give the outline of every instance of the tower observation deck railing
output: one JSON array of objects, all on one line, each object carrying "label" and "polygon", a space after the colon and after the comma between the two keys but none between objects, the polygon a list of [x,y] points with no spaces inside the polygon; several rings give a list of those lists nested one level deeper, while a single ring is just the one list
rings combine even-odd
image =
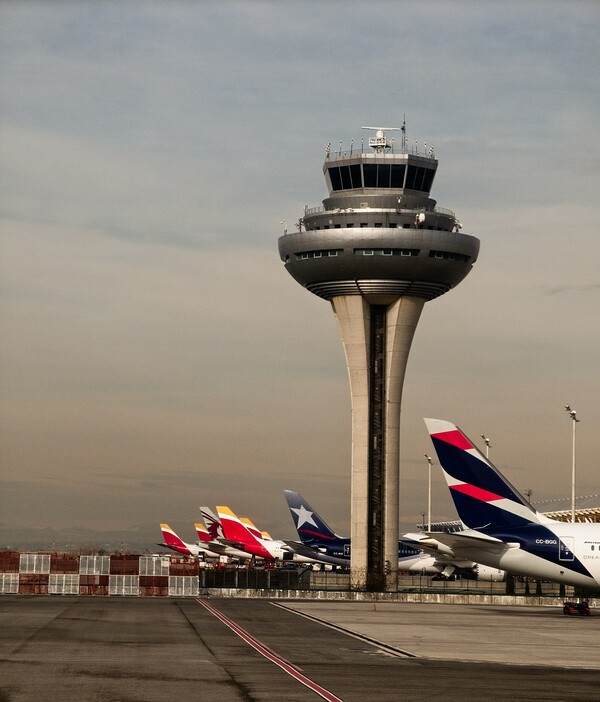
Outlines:
[{"label": "tower observation deck railing", "polygon": [[[405,212],[415,213],[428,211],[447,215],[456,219],[456,216],[454,212],[448,209],[434,206],[429,207],[401,208],[390,209],[374,208],[354,208],[354,211],[360,212],[361,210],[368,209],[372,211]],[[304,213],[304,217],[324,213],[327,211],[323,206],[311,207],[305,206]],[[345,211],[340,209],[330,210],[331,211]]]},{"label": "tower observation deck railing", "polygon": [[362,158],[397,157],[400,155],[408,155],[431,159],[435,159],[435,154],[432,146],[428,147],[425,142],[423,150],[419,150],[418,144],[398,148],[398,144],[394,144],[394,139],[390,139],[388,149],[382,149],[376,152],[365,149],[373,148],[372,144],[365,146],[364,142],[358,147],[352,145],[350,149],[342,150],[341,145],[334,149],[331,145],[327,147],[325,156],[327,160],[332,160],[362,157]]}]

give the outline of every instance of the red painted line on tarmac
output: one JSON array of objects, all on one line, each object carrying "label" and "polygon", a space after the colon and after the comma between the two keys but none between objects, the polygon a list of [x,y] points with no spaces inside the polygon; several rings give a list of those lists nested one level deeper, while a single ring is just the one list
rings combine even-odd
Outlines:
[{"label": "red painted line on tarmac", "polygon": [[319,685],[301,673],[294,665],[287,661],[277,654],[271,651],[267,647],[232,620],[201,598],[196,598],[197,602],[204,607],[259,653],[286,672],[289,675],[310,689],[329,702],[343,702],[343,700]]}]

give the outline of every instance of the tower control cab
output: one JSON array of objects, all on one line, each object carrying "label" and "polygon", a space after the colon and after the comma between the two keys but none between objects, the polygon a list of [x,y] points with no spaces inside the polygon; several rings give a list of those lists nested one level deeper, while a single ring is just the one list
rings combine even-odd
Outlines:
[{"label": "tower control cab", "polygon": [[[373,303],[384,303],[400,295],[413,295],[433,299],[458,284],[469,272],[478,255],[479,243],[478,238],[460,233],[461,225],[453,212],[438,207],[430,195],[438,164],[431,147],[420,154],[418,147],[407,148],[404,128],[367,128],[375,131],[366,151],[363,143],[358,150],[351,144],[350,150],[333,152],[328,144],[323,168],[329,194],[320,207],[306,207],[296,232],[285,233],[279,240],[280,256],[289,272],[299,283],[318,296],[329,299],[337,295],[357,294],[365,296]],[[398,150],[385,132],[402,131]]]}]

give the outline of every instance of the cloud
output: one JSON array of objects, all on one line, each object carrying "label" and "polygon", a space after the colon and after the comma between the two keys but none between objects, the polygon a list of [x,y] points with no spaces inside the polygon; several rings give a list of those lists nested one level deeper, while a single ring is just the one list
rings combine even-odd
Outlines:
[{"label": "cloud", "polygon": [[[282,219],[291,230],[306,205],[317,206],[326,194],[321,169],[326,142],[361,140],[361,124],[401,124],[406,114],[409,141],[432,144],[440,161],[433,196],[481,240],[481,254],[470,276],[455,290],[427,304],[413,343],[404,395],[402,429],[402,519],[408,528],[426,500],[421,455],[430,448],[420,417],[437,415],[459,422],[468,433],[492,435],[495,459],[527,487],[552,496],[569,491],[570,436],[561,407],[570,400],[581,414],[581,489],[594,494],[598,382],[597,263],[598,97],[595,49],[600,17],[596,3],[475,3],[471,2],[277,3],[268,2],[70,3],[6,2],[0,8],[1,305],[0,310],[1,464],[15,480],[1,505],[5,518],[39,525],[126,524],[179,516],[183,525],[195,518],[198,502],[231,502],[273,530],[291,526],[280,489],[298,489],[343,532],[349,532],[350,401],[343,352],[329,305],[301,289],[287,274],[276,253]],[[438,516],[452,518],[453,510],[442,484],[435,484]]]},{"label": "cloud", "polygon": [[600,283],[595,284],[577,285],[567,286],[569,285],[551,286],[540,286],[539,290],[543,293],[551,295],[573,295],[578,296],[582,295],[586,296],[600,292]]}]

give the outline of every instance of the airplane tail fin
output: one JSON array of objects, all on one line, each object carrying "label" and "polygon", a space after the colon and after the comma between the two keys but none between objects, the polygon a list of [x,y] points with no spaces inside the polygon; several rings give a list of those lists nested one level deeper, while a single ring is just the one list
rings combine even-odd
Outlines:
[{"label": "airplane tail fin", "polygon": [[199,523],[195,523],[195,527],[198,537],[199,543],[207,543],[211,541],[211,537],[209,532],[207,528],[203,524]]},{"label": "airplane tail fin", "polygon": [[209,507],[201,506],[200,510],[211,538],[211,540],[216,540],[224,537],[222,526],[218,517]]},{"label": "airplane tail fin", "polygon": [[299,537],[303,544],[309,546],[315,542],[322,542],[328,539],[339,539],[339,537],[316,512],[304,498],[299,493],[289,490],[284,490],[284,494],[287,502]]},{"label": "airplane tail fin", "polygon": [[485,533],[491,534],[499,529],[523,526],[533,523],[547,523],[549,520],[540,515],[507,479],[498,471],[457,426],[445,420],[424,419],[438,457],[453,500],[460,518],[467,528],[480,530]]},{"label": "airplane tail fin", "polygon": [[191,551],[189,549],[187,544],[165,523],[161,523],[160,526],[165,544],[169,547],[181,553],[187,553],[191,555]]},{"label": "airplane tail fin", "polygon": [[249,518],[245,517],[240,517],[238,521],[242,522],[255,537],[259,538],[263,538],[263,537],[260,531]]},{"label": "airplane tail fin", "polygon": [[256,538],[248,528],[228,506],[216,506],[217,512],[225,537],[229,541],[233,541],[244,544],[256,542]]}]

